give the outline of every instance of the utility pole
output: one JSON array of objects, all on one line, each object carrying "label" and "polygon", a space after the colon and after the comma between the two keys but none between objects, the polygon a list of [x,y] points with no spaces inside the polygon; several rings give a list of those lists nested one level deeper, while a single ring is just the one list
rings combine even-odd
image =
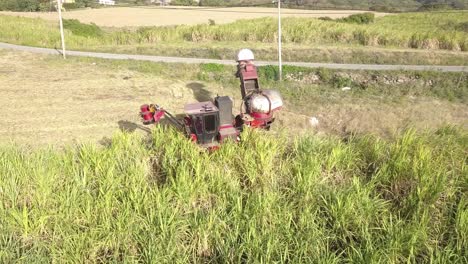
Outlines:
[{"label": "utility pole", "polygon": [[277,0],[278,2],[278,55],[279,73],[279,79],[281,82],[282,78],[282,38],[281,19],[281,0]]},{"label": "utility pole", "polygon": [[63,25],[61,9],[62,7],[61,1],[63,0],[57,0],[57,7],[59,16],[60,32],[61,36],[62,52],[63,58],[66,59],[65,41],[64,34]]}]

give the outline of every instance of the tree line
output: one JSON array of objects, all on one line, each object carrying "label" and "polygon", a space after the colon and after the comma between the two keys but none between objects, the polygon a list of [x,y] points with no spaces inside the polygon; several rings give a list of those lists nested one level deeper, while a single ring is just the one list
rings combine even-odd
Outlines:
[{"label": "tree line", "polygon": [[[283,6],[293,8],[316,9],[357,9],[381,11],[414,11],[418,10],[422,11],[429,10],[458,9],[468,9],[468,0],[282,0]],[[172,4],[179,5],[219,6],[274,6],[271,0],[201,0],[197,1],[193,0],[172,0]]]},{"label": "tree line", "polygon": [[[454,9],[468,9],[468,0],[282,0],[284,7],[294,8],[315,9],[355,9],[392,12],[403,11],[416,11]],[[55,10],[55,0],[0,0],[0,10],[23,11],[48,11]],[[179,5],[220,6],[274,6],[271,0],[173,0],[170,4]],[[76,0],[75,3],[64,4],[64,7],[68,9],[88,7],[93,7],[97,4],[95,0]],[[147,4],[155,4],[155,0],[116,0],[116,4],[134,4],[138,5]]]},{"label": "tree line", "polygon": [[[52,11],[56,9],[56,0],[0,0],[0,10],[15,11],[24,11],[28,12],[43,11]],[[75,8],[92,7],[96,5],[96,0],[75,0],[75,3],[68,3],[64,4],[64,8]]]}]

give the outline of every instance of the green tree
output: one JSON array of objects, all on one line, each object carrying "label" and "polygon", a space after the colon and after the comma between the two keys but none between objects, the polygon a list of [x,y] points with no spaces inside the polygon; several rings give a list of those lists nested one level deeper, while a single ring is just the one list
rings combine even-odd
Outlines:
[{"label": "green tree", "polygon": [[196,3],[192,0],[175,0],[171,2],[174,5],[191,6],[195,4]]}]

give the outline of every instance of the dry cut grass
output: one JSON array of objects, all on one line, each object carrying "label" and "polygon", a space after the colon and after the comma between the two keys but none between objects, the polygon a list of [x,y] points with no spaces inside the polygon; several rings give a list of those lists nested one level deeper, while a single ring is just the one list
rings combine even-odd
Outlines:
[{"label": "dry cut grass", "polygon": [[[46,144],[63,145],[72,142],[97,142],[110,137],[117,129],[144,132],[148,128],[141,126],[138,114],[139,104],[151,102],[158,103],[175,114],[182,114],[184,103],[209,100],[217,94],[234,97],[234,113],[238,112],[240,101],[239,85],[233,74],[234,67],[215,65],[201,65],[167,64],[126,61],[111,61],[87,58],[69,58],[65,61],[58,57],[33,55],[26,53],[0,51],[0,125],[0,142],[14,141],[38,146]],[[446,124],[465,125],[468,117],[468,107],[463,94],[466,78],[444,74],[440,77],[421,77],[400,85],[375,84],[363,90],[348,78],[364,79],[367,73],[362,73],[363,77],[340,77],[324,71],[319,73],[322,83],[309,83],[310,79],[317,78],[314,73],[293,72],[285,67],[285,82],[277,83],[267,69],[261,68],[261,87],[280,89],[287,106],[278,117],[274,129],[279,131],[286,129],[294,134],[310,133],[340,134],[349,132],[374,133],[381,135],[390,135],[395,131],[408,125],[418,128],[436,128]],[[313,116],[320,120],[319,128],[311,128],[309,120]],[[352,92],[343,92],[340,88],[346,85],[353,86]],[[433,95],[444,88],[449,93],[460,93]],[[424,85],[428,78],[433,80],[434,86]],[[453,82],[443,82],[439,79],[452,78]],[[380,79],[386,78],[376,73],[372,73]]]},{"label": "dry cut grass", "polygon": [[[195,7],[173,8],[122,7],[110,8],[81,10],[65,12],[63,15],[65,19],[77,19],[85,23],[94,23],[101,26],[112,27],[127,27],[150,26],[184,25],[206,24],[209,19],[213,20],[217,23],[229,23],[241,19],[249,19],[265,17],[277,17],[277,11],[273,8],[243,7],[231,8],[203,8]],[[333,18],[339,18],[348,16],[357,13],[362,13],[362,11],[340,10],[309,10],[283,9],[283,17],[290,17],[314,18],[326,16]],[[2,14],[38,18],[42,18],[48,20],[57,20],[57,13],[51,13],[11,12],[0,12]],[[386,14],[383,13],[376,13],[378,17]]]},{"label": "dry cut grass", "polygon": [[[164,79],[160,77],[144,75],[124,68],[120,69],[109,69],[91,61],[83,63],[64,63],[46,56],[36,56],[29,54],[8,53],[2,52],[0,56],[0,101],[2,105],[0,125],[0,141],[13,141],[35,145],[52,144],[60,145],[74,141],[98,141],[110,136],[119,128],[135,130],[140,123],[137,111],[140,104],[148,100],[164,101],[168,108],[180,111],[185,101],[191,101],[195,100],[186,86],[188,82]],[[21,105],[20,115],[15,109]]]}]

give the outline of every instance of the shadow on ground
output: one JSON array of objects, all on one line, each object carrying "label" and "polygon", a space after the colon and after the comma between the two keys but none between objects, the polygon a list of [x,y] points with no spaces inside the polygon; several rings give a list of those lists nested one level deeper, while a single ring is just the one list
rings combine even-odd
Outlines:
[{"label": "shadow on ground", "polygon": [[126,120],[121,120],[118,122],[119,128],[122,132],[133,132],[138,129],[139,130],[141,130],[147,133],[147,134],[151,134],[151,129],[148,127]]},{"label": "shadow on ground", "polygon": [[191,89],[193,92],[195,99],[200,102],[209,101],[213,100],[212,99],[212,95],[211,92],[207,90],[203,84],[198,82],[193,82],[188,84],[187,83],[187,88]]}]

